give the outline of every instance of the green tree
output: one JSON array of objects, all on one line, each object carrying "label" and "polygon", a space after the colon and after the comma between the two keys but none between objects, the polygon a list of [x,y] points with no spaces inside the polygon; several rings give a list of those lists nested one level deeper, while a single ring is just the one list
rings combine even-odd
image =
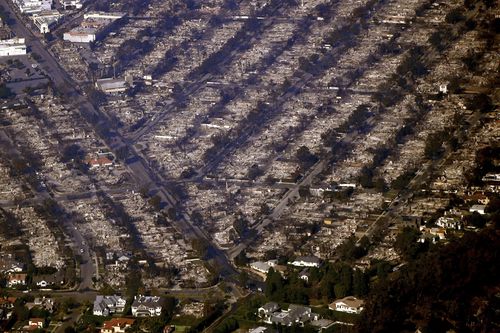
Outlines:
[{"label": "green tree", "polygon": [[6,99],[11,97],[14,95],[10,89],[3,83],[1,83],[0,86],[0,99]]},{"label": "green tree", "polygon": [[[364,333],[401,332],[414,331],[417,326],[424,332],[497,332],[496,307],[492,304],[497,304],[498,275],[500,277],[500,267],[497,263],[500,249],[500,234],[491,227],[478,232],[465,232],[463,236],[455,239],[450,239],[448,244],[439,244],[417,259],[409,262],[398,270],[391,279],[378,284],[376,288],[372,288],[366,300],[363,318],[358,323],[357,332]],[[492,307],[483,307],[478,304],[488,304]]]},{"label": "green tree", "polygon": [[249,279],[248,273],[244,271],[243,271],[239,274],[238,278],[238,282],[239,282],[241,286],[245,287]]},{"label": "green tree", "polygon": [[129,272],[125,279],[126,293],[129,298],[131,298],[139,293],[139,289],[143,287],[142,280],[141,272],[137,269],[132,268]]},{"label": "green tree", "polygon": [[340,283],[345,286],[348,293],[350,294],[352,290],[352,281],[353,271],[351,267],[347,265],[343,265],[340,272]]},{"label": "green tree", "polygon": [[264,174],[264,171],[260,168],[258,164],[253,164],[249,169],[247,175],[247,176],[250,180],[254,180]]},{"label": "green tree", "polygon": [[455,8],[448,12],[448,13],[445,18],[445,20],[447,23],[454,24],[458,23],[464,20],[465,20],[464,12],[462,8]]},{"label": "green tree", "polygon": [[269,298],[275,300],[281,300],[283,295],[282,295],[284,283],[283,279],[280,273],[276,271],[272,268],[270,268],[267,274],[265,285],[265,295]]},{"label": "green tree", "polygon": [[266,203],[262,203],[260,207],[259,213],[263,215],[269,215],[272,211],[271,207]]},{"label": "green tree", "polygon": [[296,154],[296,156],[299,162],[302,169],[306,170],[316,163],[318,159],[314,154],[310,152],[309,148],[305,146],[301,146],[298,150]]},{"label": "green tree", "polygon": [[247,256],[246,255],[245,251],[241,251],[235,258],[234,261],[237,266],[244,266],[248,264],[249,260]]},{"label": "green tree", "polygon": [[20,302],[16,302],[14,306],[14,312],[16,317],[18,321],[26,321],[29,319],[30,311]]},{"label": "green tree", "polygon": [[61,159],[63,163],[66,163],[72,160],[78,161],[82,161],[83,160],[85,156],[85,152],[79,145],[75,144],[70,144],[64,148],[62,153],[62,157]]},{"label": "green tree", "polygon": [[302,198],[307,198],[311,196],[310,187],[305,185],[301,185],[300,187],[299,185],[299,196]]},{"label": "green tree", "polygon": [[244,217],[240,216],[238,216],[233,223],[233,227],[236,232],[237,232],[239,236],[242,236],[247,232],[248,228],[248,222]]},{"label": "green tree", "polygon": [[487,94],[482,93],[474,96],[467,105],[469,109],[481,112],[481,113],[485,113],[490,112],[494,109],[494,105],[491,99]]},{"label": "green tree", "polygon": [[406,188],[415,174],[415,170],[410,170],[406,171],[395,179],[393,181],[391,184],[391,187],[396,190],[401,190],[405,188]]},{"label": "green tree", "polygon": [[355,271],[354,269],[353,282],[353,294],[356,296],[361,297],[365,296],[368,292],[368,284],[366,276],[364,272],[358,269],[356,269]]},{"label": "green tree", "polygon": [[349,295],[349,292],[346,286],[340,283],[336,284],[335,283],[334,290],[335,298],[341,298],[345,297]]},{"label": "green tree", "polygon": [[379,177],[374,180],[374,187],[377,191],[382,193],[387,191],[387,185],[384,179],[385,178]]},{"label": "green tree", "polygon": [[381,261],[376,264],[376,272],[378,279],[383,280],[386,278],[391,271],[392,269],[390,264],[386,261]]},{"label": "green tree", "polygon": [[445,43],[448,39],[448,37],[441,31],[434,31],[436,32],[432,33],[428,40],[431,45],[438,51],[442,51],[445,49],[446,45]]},{"label": "green tree", "polygon": [[234,331],[239,328],[239,326],[238,322],[235,318],[231,317],[230,317],[226,319],[214,330],[214,333],[229,333]]},{"label": "green tree", "polygon": [[196,251],[201,258],[205,258],[208,255],[209,245],[206,240],[198,238],[196,238],[191,241],[191,244],[194,251]]},{"label": "green tree", "polygon": [[372,188],[373,186],[373,171],[372,169],[365,166],[361,169],[360,174],[358,177],[358,180],[362,187],[367,188]]},{"label": "green tree", "polygon": [[156,195],[149,199],[149,203],[153,208],[153,209],[157,211],[161,210],[162,206],[161,198],[157,195]]},{"label": "green tree", "polygon": [[416,258],[421,248],[420,244],[418,240],[420,236],[420,232],[414,228],[408,227],[404,227],[402,231],[396,236],[396,240],[394,246],[397,251],[407,260],[411,259]]},{"label": "green tree", "polygon": [[473,212],[471,215],[467,216],[466,220],[468,224],[474,226],[478,228],[483,228],[485,225],[487,221],[482,215],[476,212]]},{"label": "green tree", "polygon": [[430,159],[438,159],[441,155],[443,151],[443,142],[444,142],[446,138],[446,134],[442,132],[436,132],[436,133],[429,135],[426,141],[424,151],[426,157]]},{"label": "green tree", "polygon": [[352,294],[353,280],[353,275],[352,268],[348,265],[342,264],[339,268],[338,277],[334,286],[334,292],[336,298],[341,298]]}]

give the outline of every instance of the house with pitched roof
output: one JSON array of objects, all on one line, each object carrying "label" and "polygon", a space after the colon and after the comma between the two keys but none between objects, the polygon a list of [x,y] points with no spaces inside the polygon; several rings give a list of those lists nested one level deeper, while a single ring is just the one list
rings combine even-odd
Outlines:
[{"label": "house with pitched roof", "polygon": [[[297,325],[302,327],[308,322],[319,319],[319,315],[312,312],[311,308],[306,306],[298,305],[294,304],[290,304],[287,310],[283,310],[279,311],[279,306],[275,303],[268,303],[258,310],[259,317],[263,318],[263,322],[270,324],[273,324],[287,326]],[[266,310],[262,310],[264,307]]]},{"label": "house with pitched roof", "polygon": [[135,297],[131,307],[132,311],[132,315],[136,317],[147,317],[160,316],[162,309],[163,298],[156,296],[146,296],[140,295]]},{"label": "house with pitched roof", "polygon": [[348,296],[343,298],[335,301],[329,305],[329,309],[341,312],[358,314],[362,312],[364,305],[364,301],[353,296]]},{"label": "house with pitched roof", "polygon": [[30,318],[28,324],[30,328],[35,329],[39,329],[44,328],[45,324],[45,320],[42,318]]},{"label": "house with pitched roof", "polygon": [[319,268],[321,264],[321,259],[317,257],[313,256],[300,256],[287,264],[298,267],[315,267]]},{"label": "house with pitched roof", "polygon": [[119,312],[123,312],[126,304],[126,300],[120,296],[115,295],[107,296],[97,295],[93,307],[93,314],[97,316],[107,316],[113,313]]},{"label": "house with pitched roof", "polygon": [[27,274],[23,273],[10,273],[7,277],[7,287],[22,286],[26,285]]},{"label": "house with pitched roof", "polygon": [[269,316],[280,309],[280,306],[275,302],[269,302],[258,308],[258,315],[260,318],[264,318],[271,317]]},{"label": "house with pitched roof", "polygon": [[103,327],[101,328],[100,333],[125,333],[126,330],[134,324],[135,320],[130,318],[113,318],[113,319],[106,321],[103,323]]}]

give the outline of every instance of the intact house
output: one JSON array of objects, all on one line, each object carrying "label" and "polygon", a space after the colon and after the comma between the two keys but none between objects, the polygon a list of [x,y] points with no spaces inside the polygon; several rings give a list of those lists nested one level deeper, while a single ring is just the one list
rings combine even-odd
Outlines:
[{"label": "intact house", "polygon": [[265,279],[270,269],[272,268],[276,271],[283,275],[286,271],[286,267],[281,265],[277,265],[277,260],[270,260],[266,261],[258,261],[250,263],[249,266],[252,270],[252,272],[256,273],[256,274]]},{"label": "intact house", "polygon": [[309,270],[308,268],[304,268],[299,274],[299,278],[306,282],[307,283],[309,282],[310,274]]},{"label": "intact house", "polygon": [[65,282],[64,275],[63,271],[58,271],[57,273],[51,274],[38,275],[33,277],[33,284],[37,284],[35,285],[40,288],[44,288],[58,286],[63,285]]},{"label": "intact house", "polygon": [[300,256],[287,264],[298,267],[315,267],[319,268],[321,264],[321,259],[317,257],[313,256]]},{"label": "intact house", "polygon": [[277,302],[269,302],[258,308],[258,315],[260,318],[264,318],[268,317],[273,313],[281,309]]},{"label": "intact house", "polygon": [[249,264],[250,268],[260,273],[267,274],[270,269],[271,268],[276,266],[277,262],[276,260],[270,260],[266,262],[260,261],[253,262]]},{"label": "intact house", "polygon": [[123,312],[126,304],[126,300],[121,297],[116,295],[108,296],[97,295],[93,307],[93,314],[97,316],[107,316],[110,314],[118,312]]},{"label": "intact house", "polygon": [[23,273],[12,273],[7,276],[7,287],[22,286],[26,285],[27,274]]},{"label": "intact house", "polygon": [[91,170],[92,169],[103,167],[108,167],[113,166],[113,161],[108,158],[109,157],[103,156],[101,157],[93,158],[89,158],[85,161]]},{"label": "intact house", "polygon": [[163,301],[161,297],[155,296],[146,296],[141,295],[135,296],[131,307],[132,311],[132,315],[136,317],[147,317],[160,316],[162,309],[162,303]]},{"label": "intact house", "polygon": [[356,298],[357,297],[352,296],[348,296],[341,299],[339,299],[335,301],[329,305],[329,309],[336,311],[355,314],[358,314],[362,312],[364,305],[364,301]]},{"label": "intact house", "polygon": [[8,274],[9,273],[18,273],[23,271],[24,269],[24,264],[15,260],[11,254],[0,254],[0,273]]},{"label": "intact house", "polygon": [[17,298],[15,297],[0,297],[0,308],[3,309],[13,309],[14,307],[14,303],[16,302]]},{"label": "intact house", "polygon": [[462,223],[459,218],[441,216],[436,222],[436,225],[443,228],[461,230],[462,228]]},{"label": "intact house", "polygon": [[2,328],[1,322],[10,320],[14,312],[14,304],[17,298],[13,297],[2,297],[4,298],[0,298],[0,331]]},{"label": "intact house", "polygon": [[270,324],[277,324],[285,326],[297,325],[302,327],[308,322],[320,319],[319,318],[319,315],[312,312],[310,307],[302,306],[303,305],[290,304],[287,310],[283,310],[279,311],[279,306],[275,303],[271,302],[266,304],[260,308],[258,310],[259,317],[262,318],[263,322]]},{"label": "intact house", "polygon": [[28,324],[30,328],[35,329],[39,329],[44,328],[45,320],[42,318],[30,318]]},{"label": "intact house", "polygon": [[446,229],[441,227],[430,227],[422,226],[418,229],[421,231],[422,235],[418,241],[422,243],[423,243],[428,239],[434,243],[438,240],[442,240],[446,239]]},{"label": "intact house", "polygon": [[482,215],[484,215],[486,212],[486,205],[481,205],[477,204],[470,207],[469,212],[472,213],[476,212]]},{"label": "intact house", "polygon": [[318,329],[319,332],[321,332],[324,330],[329,329],[332,325],[333,327],[334,323],[332,320],[326,319],[320,319],[312,321],[311,322],[311,326],[312,326]]},{"label": "intact house", "polygon": [[125,333],[125,332],[128,328],[132,326],[135,321],[134,319],[126,318],[113,318],[113,319],[106,321],[103,323],[103,327],[101,328],[100,333]]},{"label": "intact house", "polygon": [[4,332],[3,331],[11,321],[14,315],[14,302],[15,304],[17,298],[13,297],[0,297],[0,331]]}]

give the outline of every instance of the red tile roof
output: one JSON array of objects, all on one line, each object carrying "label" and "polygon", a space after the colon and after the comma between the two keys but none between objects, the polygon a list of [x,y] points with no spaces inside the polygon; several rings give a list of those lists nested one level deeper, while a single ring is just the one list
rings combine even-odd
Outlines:
[{"label": "red tile roof", "polygon": [[114,327],[118,327],[123,328],[127,325],[132,325],[135,321],[134,319],[126,318],[114,318],[110,320],[105,322],[104,323],[103,328],[106,329],[111,329]]}]

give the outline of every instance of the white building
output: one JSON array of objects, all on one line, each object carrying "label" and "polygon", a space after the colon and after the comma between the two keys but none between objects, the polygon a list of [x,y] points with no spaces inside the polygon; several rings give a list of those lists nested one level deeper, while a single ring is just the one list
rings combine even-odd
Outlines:
[{"label": "white building", "polygon": [[11,38],[13,39],[1,40],[0,41],[0,56],[10,56],[25,55],[27,52],[27,50],[24,38]]},{"label": "white building", "polygon": [[65,0],[63,1],[62,2],[63,7],[66,11],[66,9],[72,9],[72,8],[76,9],[80,9],[84,6],[83,5],[82,1],[78,0]]},{"label": "white building", "polygon": [[268,302],[259,308],[257,313],[260,319],[261,318],[266,318],[270,317],[273,313],[281,309],[278,303],[274,302]]},{"label": "white building", "polygon": [[54,10],[54,11],[41,12],[41,13],[33,15],[32,19],[34,23],[42,34],[49,33],[53,27],[57,24],[62,16],[59,12]]},{"label": "white building", "polygon": [[482,179],[483,182],[491,182],[495,183],[496,182],[500,182],[500,174],[496,173],[487,173]]},{"label": "white building", "polygon": [[70,42],[77,43],[90,43],[95,41],[96,39],[96,30],[92,28],[88,28],[78,27],[70,31],[63,34],[63,39]]},{"label": "white building", "polygon": [[275,267],[277,263],[277,260],[270,260],[265,262],[259,261],[253,262],[249,264],[250,268],[258,272],[265,274],[267,274],[270,268]]},{"label": "white building", "polygon": [[299,256],[301,257],[297,257],[294,261],[290,262],[288,262],[288,264],[299,267],[320,267],[321,263],[321,261],[318,257],[310,256]]},{"label": "white building", "polygon": [[7,287],[12,287],[20,285],[26,285],[26,281],[27,275],[24,273],[12,273],[7,276]]},{"label": "white building", "polygon": [[262,326],[258,326],[260,327],[253,328],[248,331],[248,333],[267,333],[273,331],[267,327]]},{"label": "white building", "polygon": [[28,327],[29,325],[30,329],[40,329],[44,328],[45,324],[44,326],[45,320],[42,318],[30,318],[28,322]]},{"label": "white building", "polygon": [[310,307],[302,306],[303,305],[290,304],[287,310],[282,310],[279,312],[275,311],[268,316],[263,318],[264,323],[279,325],[287,326],[291,326],[295,325],[303,327],[308,322],[319,319],[319,314],[313,313]]},{"label": "white building", "polygon": [[335,301],[329,305],[329,309],[336,311],[348,313],[352,313],[357,314],[361,313],[364,307],[364,301],[356,298],[357,297],[352,296],[348,296],[346,297]]},{"label": "white building", "polygon": [[482,205],[476,204],[477,205],[473,205],[469,210],[470,213],[476,212],[482,215],[486,214],[485,213],[486,205]]},{"label": "white building", "polygon": [[103,20],[107,20],[114,21],[122,18],[126,15],[125,14],[120,12],[112,12],[110,13],[106,12],[102,12],[95,11],[95,12],[84,13],[84,19],[86,20],[90,19]]},{"label": "white building", "polygon": [[84,19],[79,26],[63,34],[63,39],[75,43],[90,43],[102,38],[113,24],[115,22],[125,16],[125,14],[121,13],[91,12],[84,14]]},{"label": "white building", "polygon": [[162,301],[161,297],[155,296],[146,296],[138,295],[140,296],[135,296],[131,308],[133,316],[138,317],[147,317],[160,316],[162,309]]},{"label": "white building", "polygon": [[436,221],[436,225],[443,228],[453,229],[457,229],[458,230],[462,229],[462,225],[461,221],[457,218],[452,217],[448,217],[442,216]]},{"label": "white building", "polygon": [[128,83],[125,79],[103,78],[105,79],[100,79],[96,81],[95,86],[99,89],[106,93],[116,93],[125,92],[128,88],[129,87]]},{"label": "white building", "polygon": [[21,12],[22,13],[26,14],[30,14],[39,13],[45,11],[50,11],[52,7],[52,0],[14,0],[14,2],[18,7]]}]

